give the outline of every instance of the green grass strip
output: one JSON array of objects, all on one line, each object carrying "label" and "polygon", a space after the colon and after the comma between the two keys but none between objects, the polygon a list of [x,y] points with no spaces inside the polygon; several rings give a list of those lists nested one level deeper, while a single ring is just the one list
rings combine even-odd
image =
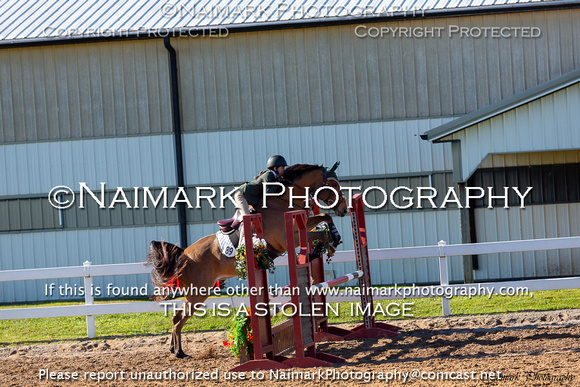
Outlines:
[{"label": "green grass strip", "polygon": [[[524,296],[514,296],[510,297],[495,295],[490,298],[486,296],[469,297],[455,297],[451,299],[451,307],[452,315],[474,315],[576,308],[580,307],[580,288],[569,290],[543,291]],[[58,318],[24,319],[20,320],[0,320],[0,346],[19,344],[58,341],[86,338],[86,317],[62,317]],[[121,337],[140,335],[166,334],[171,331],[171,314],[165,317],[163,313],[142,313],[138,314],[108,315],[95,316],[97,338],[114,336]],[[397,305],[387,306],[395,302],[400,307],[405,302],[413,305],[406,305],[413,316],[408,318],[421,318],[442,315],[441,298],[425,298],[423,299],[391,300],[375,301],[375,311],[378,307],[377,320],[402,319],[402,315],[394,316],[383,316],[382,311],[387,311],[391,314],[397,314]],[[191,317],[183,331],[216,330],[225,330],[231,326],[233,315],[226,317],[215,316],[209,311],[205,317]],[[330,304],[335,310],[338,306],[339,313],[336,317],[333,312],[329,313],[329,322],[334,323],[353,323],[362,321],[362,315],[352,316],[351,304],[356,312],[356,303]],[[83,302],[53,302],[18,305],[5,305],[0,308],[6,308],[78,305]],[[284,320],[284,316],[277,316],[273,322]]]}]

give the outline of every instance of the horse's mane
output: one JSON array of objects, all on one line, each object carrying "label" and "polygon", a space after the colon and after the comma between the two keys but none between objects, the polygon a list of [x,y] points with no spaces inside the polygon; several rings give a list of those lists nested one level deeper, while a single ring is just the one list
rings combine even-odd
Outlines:
[{"label": "horse's mane", "polygon": [[283,178],[289,181],[293,181],[298,178],[299,178],[305,173],[323,167],[320,165],[300,164],[296,164],[286,168],[282,174]]}]

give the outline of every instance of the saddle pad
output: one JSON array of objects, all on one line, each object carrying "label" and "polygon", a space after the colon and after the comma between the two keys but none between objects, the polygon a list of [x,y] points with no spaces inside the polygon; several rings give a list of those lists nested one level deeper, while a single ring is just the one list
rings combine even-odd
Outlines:
[{"label": "saddle pad", "polygon": [[230,239],[229,235],[224,235],[221,231],[216,233],[221,251],[225,256],[230,258],[235,256],[236,247],[233,244]]}]

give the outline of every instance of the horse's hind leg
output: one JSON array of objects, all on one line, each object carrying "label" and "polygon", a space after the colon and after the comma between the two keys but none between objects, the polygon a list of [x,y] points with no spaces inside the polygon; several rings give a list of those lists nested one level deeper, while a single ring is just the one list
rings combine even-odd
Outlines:
[{"label": "horse's hind leg", "polygon": [[177,344],[176,335],[176,327],[179,322],[182,318],[182,314],[183,314],[181,310],[177,310],[172,318],[172,329],[170,347],[170,351],[171,353],[175,353],[175,348]]},{"label": "horse's hind leg", "polygon": [[181,342],[181,331],[183,327],[187,321],[191,316],[191,302],[185,301],[180,310],[176,312],[172,319],[173,326],[172,327],[172,334],[170,347],[170,351],[175,354],[176,358],[187,358],[188,356],[183,352]]}]

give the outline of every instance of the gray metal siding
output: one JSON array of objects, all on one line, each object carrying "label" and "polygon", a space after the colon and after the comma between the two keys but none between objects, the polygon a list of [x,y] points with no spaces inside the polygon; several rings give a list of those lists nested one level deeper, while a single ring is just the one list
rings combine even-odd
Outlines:
[{"label": "gray metal siding", "polygon": [[519,166],[544,165],[574,163],[580,163],[580,149],[575,150],[535,152],[534,153],[526,152],[510,154],[492,154],[487,156],[481,163],[480,168],[497,168]]},{"label": "gray metal siding", "polygon": [[[526,206],[526,209],[514,208],[507,210],[502,208],[486,209],[475,209],[475,219],[477,238],[478,242],[488,242],[576,236],[580,236],[580,203],[567,203],[565,204],[539,205]],[[482,280],[566,276],[580,275],[580,249],[565,249],[548,251],[479,255],[479,270],[474,271],[475,280]]]},{"label": "gray metal siding", "polygon": [[[414,246],[435,245],[438,241],[443,240],[450,244],[460,243],[459,218],[459,210],[449,210],[398,212],[386,215],[367,215],[367,229],[369,241],[374,241],[368,246],[372,248],[405,247]],[[438,261],[436,257],[416,259],[380,261],[375,263],[377,270],[373,270],[373,284],[390,284],[437,283],[439,279],[438,268]],[[461,257],[456,257],[450,260],[450,281],[463,281],[463,269]],[[346,219],[341,222],[345,243],[345,250],[353,249],[350,222]],[[337,274],[343,273],[344,268],[335,268]]]},{"label": "gray metal siding", "polygon": [[[177,224],[177,210],[173,208],[163,209],[163,202],[155,208],[150,199],[147,200],[149,209],[144,208],[143,190],[138,190],[138,197],[136,203],[133,190],[129,185],[124,191],[131,208],[126,208],[126,203],[116,203],[112,209],[108,208],[116,194],[116,190],[106,190],[105,195],[105,208],[101,209],[93,198],[85,194],[84,209],[78,208],[79,200],[77,196],[77,205],[62,211],[62,225],[58,211],[51,206],[45,195],[40,197],[0,200],[0,212],[7,215],[0,218],[0,232],[21,232],[44,229],[49,230],[60,229],[64,230],[94,228],[111,228],[169,224]],[[224,193],[230,192],[237,186],[233,184],[187,187],[185,191],[193,208],[187,210],[187,223],[209,223],[215,226],[215,222],[220,219],[229,218],[235,211],[234,206],[228,199],[224,199],[225,208],[221,208],[220,188],[224,188]],[[417,176],[406,176],[342,180],[343,187],[361,187],[359,193],[372,186],[381,188],[390,193],[395,187],[402,186],[411,188],[432,186],[440,193],[434,201],[437,206],[441,205],[447,187],[453,186],[452,172],[440,172],[436,173],[427,173]],[[202,196],[211,193],[207,188],[215,189],[216,195],[213,200],[216,208],[212,208],[206,200],[200,200],[200,208],[197,208],[198,188]],[[383,201],[384,197],[373,190],[367,194],[366,199],[370,205],[377,206]],[[367,209],[367,213],[386,212],[399,212],[392,204],[388,203],[378,210]],[[172,204],[177,192],[175,188],[169,188],[166,195],[168,207]],[[393,200],[402,205],[406,203],[402,197],[410,195],[405,191],[393,195]],[[160,188],[151,187],[152,197],[157,198],[160,193]],[[426,209],[430,209],[429,204],[424,202]],[[99,197],[101,191],[94,193]],[[453,208],[452,204],[447,208]],[[134,207],[137,202],[138,208]]]},{"label": "gray metal siding", "polygon": [[450,118],[444,119],[429,119],[299,127],[189,133],[183,136],[185,181],[189,184],[218,184],[251,179],[260,171],[265,169],[267,158],[273,154],[284,154],[290,164],[300,163],[332,165],[337,159],[341,164],[337,171],[339,177],[363,176],[368,177],[390,174],[402,174],[452,170],[451,148],[450,144],[433,144],[419,139],[419,135],[431,127],[447,122]]},{"label": "gray metal siding", "polygon": [[36,194],[47,195],[52,188],[58,185],[67,185],[75,191],[79,191],[79,182],[85,182],[93,191],[100,190],[100,183],[105,181],[107,189],[116,189],[116,187],[149,187],[175,185],[175,170],[173,136],[169,135],[161,136],[143,136],[102,139],[96,139],[18,144],[2,144],[0,148],[0,180],[8,184],[0,184],[0,196]]},{"label": "gray metal siding", "polygon": [[[125,203],[116,202],[113,209],[109,207],[117,191],[106,191],[104,203],[106,208],[101,209],[88,193],[84,195],[84,208],[79,208],[79,192],[75,193],[77,197],[76,205],[62,211],[53,208],[45,195],[38,197],[0,200],[0,228],[0,232],[21,232],[47,230],[69,230],[74,229],[130,227],[152,225],[178,224],[177,209],[163,209],[163,201],[155,208],[151,200],[147,198],[148,208],[144,208],[143,190],[138,191],[137,203],[134,198],[134,191],[128,186],[124,191],[131,208],[127,208]],[[167,190],[168,207],[175,197],[176,189]],[[161,191],[158,187],[150,189],[152,196],[156,199]],[[100,189],[94,193],[100,199]],[[193,201],[195,197],[188,192]],[[135,209],[135,203],[139,205]]]},{"label": "gray metal siding", "polygon": [[[174,40],[178,50],[184,131],[195,131],[274,127],[426,117],[455,116],[473,111],[580,67],[580,40],[573,38],[580,35],[580,9],[403,21],[368,24],[369,27],[446,27],[441,38],[413,38],[386,36],[378,39],[355,37],[353,25],[232,34],[225,38],[180,38]],[[171,117],[167,53],[160,39],[150,40],[43,47],[3,49],[0,59],[0,143],[163,133],[171,132]],[[448,38],[446,31],[451,24],[462,26],[537,26],[543,30],[539,39]]]},{"label": "gray metal siding", "polygon": [[580,131],[578,127],[580,120],[580,82],[566,88],[494,117],[448,136],[447,139],[461,140],[462,170],[462,179],[466,180],[489,154],[496,153],[509,153],[534,152],[553,150],[571,150],[580,148]]},{"label": "gray metal siding", "polygon": [[[108,228],[113,228],[125,226],[131,227],[174,224],[178,224],[177,209],[163,209],[163,202],[155,208],[152,203],[148,200],[148,209],[143,208],[143,192],[141,189],[138,194],[138,200],[139,208],[127,208],[124,203],[116,203],[114,208],[110,209],[108,208],[116,192],[108,192],[104,195],[107,208],[103,209],[98,208],[98,204],[86,194],[85,209],[80,209],[76,206],[63,211],[64,217],[64,229]],[[135,204],[133,192],[130,188],[126,188],[125,190],[128,201],[133,207]],[[176,190],[168,190],[168,206],[171,206]],[[151,188],[152,196],[156,197],[160,194],[160,189]]]},{"label": "gray metal siding", "polygon": [[60,227],[58,210],[54,209],[49,203],[45,196],[42,198],[26,198],[15,200],[0,200],[0,227],[0,231],[14,231],[38,229],[52,229]]},{"label": "gray metal siding", "polygon": [[[0,270],[72,266],[82,266],[83,262],[88,260],[95,264],[108,264],[141,262],[145,260],[150,240],[176,241],[179,234],[177,226],[160,226],[158,227],[145,227],[93,230],[82,230],[59,232],[38,232],[11,234],[0,234],[0,244],[2,248],[0,255]],[[83,285],[83,278],[72,278],[72,279],[7,282],[0,284],[0,302],[16,302],[61,299],[69,299],[72,297],[46,297],[45,292],[45,285],[54,282],[59,286],[65,283]],[[95,286],[106,286],[109,282],[119,287],[142,286],[146,283],[151,287],[148,275],[123,276],[94,278]]]},{"label": "gray metal siding", "polygon": [[[495,194],[503,193],[505,187],[518,188],[521,193],[531,189],[525,198],[524,205],[540,205],[566,203],[580,203],[580,163],[566,164],[532,165],[524,166],[487,169],[478,169],[469,180],[467,185],[474,187],[491,187]],[[507,202],[508,206],[520,207],[522,199],[510,189]],[[483,199],[470,200],[470,205],[474,208],[486,208],[489,200]],[[495,199],[491,205],[501,207],[505,205],[504,201]]]},{"label": "gray metal siding", "polygon": [[0,58],[0,143],[22,142],[133,135],[171,132],[171,110],[169,100],[169,75],[167,53],[160,39],[119,43],[110,43],[24,48],[3,49]]},{"label": "gray metal siding", "polygon": [[[457,115],[472,111],[580,67],[580,12],[576,10],[378,23],[372,26],[428,27],[455,24],[465,26],[500,25],[539,26],[543,32],[541,39],[465,39],[357,38],[350,26],[234,34],[225,39],[175,39],[179,57],[184,135],[186,185],[228,185],[253,178],[271,154],[283,153],[291,163],[331,163],[342,160],[338,175],[382,185],[384,175],[426,173],[451,170],[451,145],[422,142],[419,135]],[[76,185],[83,180],[96,189],[105,180],[108,188],[175,185],[172,137],[154,135],[171,132],[167,54],[160,40],[3,50],[0,59],[0,164],[0,182],[0,197],[45,193],[57,184]],[[77,265],[90,258],[95,263],[132,262],[143,258],[151,238],[177,242],[177,226],[122,228],[118,226],[176,221],[169,210],[150,218],[140,212],[120,211],[106,215],[91,207],[85,217],[68,212],[64,222],[73,227],[107,227],[95,230],[0,234],[1,245],[0,270],[16,268]],[[564,97],[556,95],[519,115],[501,118],[505,127],[532,128],[534,133],[522,132],[520,138],[510,129],[498,137],[469,140],[463,156],[485,157],[473,148],[538,138],[541,142],[531,148],[495,149],[499,152],[543,150],[556,144],[576,147],[579,98],[577,90]],[[460,244],[459,210],[368,213],[371,248],[434,244],[441,239]],[[499,238],[510,227],[533,225],[532,237],[540,237],[546,225],[569,223],[570,234],[578,235],[577,207],[569,203],[565,209],[550,210],[506,224],[499,218],[513,216],[513,212],[497,208],[496,218],[480,217],[479,229]],[[436,282],[439,277],[435,258],[373,263],[375,284]],[[491,278],[510,269],[512,274],[539,275],[579,271],[574,253],[553,257],[548,265],[534,255],[527,264],[486,261],[479,278]],[[207,206],[201,211],[189,212],[188,235],[192,241],[216,231],[215,223],[205,220],[229,215],[230,208],[212,212]],[[7,203],[10,222],[18,222],[17,227],[37,227],[38,201],[27,199],[28,203]],[[0,285],[0,301],[31,300],[44,291],[43,283]],[[349,221],[342,219],[338,222],[345,241],[342,249],[352,249]],[[451,280],[461,281],[463,272],[461,258],[452,259]],[[40,202],[47,226],[55,225],[56,215]],[[566,127],[566,137],[558,137],[545,129]],[[338,275],[352,270],[347,264],[332,264]],[[424,183],[424,177],[411,177],[409,183]],[[129,279],[118,284],[137,284],[141,279]],[[32,246],[33,254],[26,254],[22,246]],[[275,277],[280,285],[288,280]]]},{"label": "gray metal siding", "polygon": [[[267,127],[365,121],[399,118],[433,117],[459,115],[474,111],[580,67],[580,40],[573,38],[580,35],[580,9],[534,12],[439,19],[413,20],[368,24],[368,27],[445,27],[441,38],[413,38],[386,36],[379,38],[358,38],[354,32],[355,26],[340,26],[233,34],[224,39],[202,39],[180,38],[176,40],[180,63],[180,78],[182,94],[192,97],[182,99],[184,131]],[[541,37],[534,39],[461,38],[448,36],[449,24],[464,27],[499,26],[540,27]]]}]

